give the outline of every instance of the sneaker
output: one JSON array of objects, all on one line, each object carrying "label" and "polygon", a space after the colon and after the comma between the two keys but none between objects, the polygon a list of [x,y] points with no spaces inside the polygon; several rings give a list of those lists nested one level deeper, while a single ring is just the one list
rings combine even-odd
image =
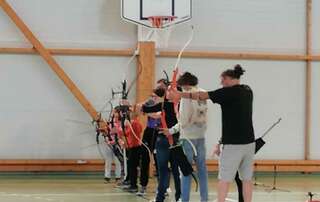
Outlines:
[{"label": "sneaker", "polygon": [[116,187],[118,187],[118,188],[124,183],[122,181],[118,181],[120,182],[116,183]]},{"label": "sneaker", "polygon": [[156,200],[157,199],[153,199],[148,202],[160,202]]},{"label": "sneaker", "polygon": [[121,180],[121,178],[115,178],[115,182],[118,184]]},{"label": "sneaker", "polygon": [[110,181],[111,179],[107,177],[104,178],[104,183],[110,183]]},{"label": "sneaker", "polygon": [[138,192],[138,188],[136,187],[129,186],[128,188],[123,188],[123,190],[131,193],[135,193]]},{"label": "sneaker", "polygon": [[125,188],[129,188],[130,186],[130,182],[128,181],[122,181],[118,182],[119,183],[115,186],[118,188],[123,188],[121,189]]},{"label": "sneaker", "polygon": [[171,192],[172,192],[170,187],[168,188],[167,189],[165,195],[167,198]]},{"label": "sneaker", "polygon": [[138,196],[144,196],[146,193],[146,187],[144,186],[142,186],[138,192],[135,194]]}]

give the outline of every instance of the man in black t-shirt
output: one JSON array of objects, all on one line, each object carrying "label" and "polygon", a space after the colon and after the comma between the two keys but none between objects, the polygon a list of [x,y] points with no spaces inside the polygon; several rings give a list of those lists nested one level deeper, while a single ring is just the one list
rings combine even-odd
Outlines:
[{"label": "man in black t-shirt", "polygon": [[221,75],[221,83],[223,88],[214,91],[190,93],[183,93],[172,90],[169,94],[169,97],[173,99],[186,98],[198,100],[203,100],[210,99],[212,102],[220,105],[222,110],[222,135],[221,144],[223,144],[223,148],[220,152],[220,146],[216,146],[215,153],[220,156],[219,165],[218,202],[225,202],[228,193],[229,185],[234,179],[238,171],[243,184],[243,194],[245,202],[252,202],[252,186],[253,166],[255,146],[255,142],[254,131],[252,121],[252,112],[253,92],[249,86],[240,84],[240,78],[245,71],[241,67],[240,65],[236,65],[234,69],[225,70]]}]

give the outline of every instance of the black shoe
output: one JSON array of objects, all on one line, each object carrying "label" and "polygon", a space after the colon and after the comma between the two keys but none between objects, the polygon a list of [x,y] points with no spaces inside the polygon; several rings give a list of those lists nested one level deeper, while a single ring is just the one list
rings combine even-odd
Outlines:
[{"label": "black shoe", "polygon": [[131,186],[127,188],[123,188],[123,190],[131,193],[134,193],[138,192],[138,188],[137,187],[133,187]]},{"label": "black shoe", "polygon": [[129,188],[130,186],[130,182],[128,181],[119,181],[116,186],[117,188],[121,188],[121,189],[125,188]]},{"label": "black shoe", "polygon": [[155,199],[153,199],[148,202],[160,202],[162,201],[158,201]]},{"label": "black shoe", "polygon": [[105,177],[104,180],[105,183],[110,183],[110,181],[111,179],[107,177]]},{"label": "black shoe", "polygon": [[142,186],[138,192],[135,194],[138,196],[144,196],[146,193],[146,187],[144,186]]}]

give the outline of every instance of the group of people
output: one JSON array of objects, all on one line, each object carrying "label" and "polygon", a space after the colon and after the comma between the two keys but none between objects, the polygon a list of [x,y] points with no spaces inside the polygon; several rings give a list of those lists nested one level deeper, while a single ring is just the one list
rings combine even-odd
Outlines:
[{"label": "group of people", "polygon": [[[115,109],[113,118],[115,123],[111,132],[118,135],[120,139],[125,139],[128,165],[127,178],[119,184],[128,192],[135,192],[139,195],[145,194],[148,183],[150,162],[152,155],[155,162],[158,185],[154,201],[161,202],[165,200],[167,190],[169,186],[170,172],[173,177],[175,188],[175,200],[185,202],[190,201],[190,196],[192,177],[180,174],[179,166],[170,153],[173,146],[181,145],[185,155],[190,164],[195,163],[196,173],[200,186],[200,201],[205,202],[209,200],[208,193],[208,177],[206,163],[206,137],[208,105],[207,100],[220,105],[222,110],[222,135],[220,140],[214,148],[214,153],[219,156],[219,163],[218,202],[225,202],[228,192],[229,184],[233,182],[238,172],[242,181],[240,201],[252,202],[252,189],[253,161],[255,149],[255,140],[252,119],[252,112],[253,92],[249,86],[240,84],[240,78],[245,72],[240,65],[236,65],[233,69],[229,69],[221,73],[221,82],[222,88],[212,91],[206,91],[198,87],[198,78],[190,72],[183,73],[177,80],[178,89],[171,88],[168,80],[162,79],[157,82],[157,86],[153,91],[151,98],[142,104],[138,104],[132,112],[129,121],[125,121],[125,131],[122,130],[118,123],[122,111]],[[109,148],[107,148],[108,158],[106,162],[106,169],[105,176],[106,182],[110,181],[111,162],[114,161],[116,166],[115,173],[116,180],[120,179],[121,173],[120,163]],[[135,117],[139,112],[147,115],[147,123],[144,132],[141,124]],[[140,166],[140,190],[137,185],[137,172]],[[162,122],[161,118],[165,120],[167,129]]]}]

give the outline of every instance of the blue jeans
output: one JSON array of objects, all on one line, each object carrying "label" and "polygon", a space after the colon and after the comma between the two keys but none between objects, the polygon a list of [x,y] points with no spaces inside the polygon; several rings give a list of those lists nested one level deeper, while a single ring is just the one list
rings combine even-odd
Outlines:
[{"label": "blue jeans", "polygon": [[156,149],[158,168],[159,179],[157,191],[156,201],[159,202],[163,202],[165,198],[166,189],[168,188],[170,175],[168,165],[169,161],[174,180],[175,188],[175,198],[177,202],[180,198],[181,194],[181,190],[180,175],[178,166],[175,162],[171,160],[170,156],[170,152],[168,140],[165,136],[161,135],[158,135],[155,147]]},{"label": "blue jeans", "polygon": [[[197,152],[197,156],[194,155],[194,152],[192,147],[189,141],[185,140],[183,140],[183,148],[189,162],[192,163],[194,159],[195,161],[197,170],[198,180],[199,178],[200,192],[201,202],[207,202],[208,200],[208,179],[206,163],[206,156],[205,139],[192,139],[190,140],[193,144]],[[186,202],[190,201],[190,193],[192,176],[191,175],[187,176],[182,175],[181,180],[181,185],[182,183],[181,189],[182,193],[181,196],[182,202]]]}]

